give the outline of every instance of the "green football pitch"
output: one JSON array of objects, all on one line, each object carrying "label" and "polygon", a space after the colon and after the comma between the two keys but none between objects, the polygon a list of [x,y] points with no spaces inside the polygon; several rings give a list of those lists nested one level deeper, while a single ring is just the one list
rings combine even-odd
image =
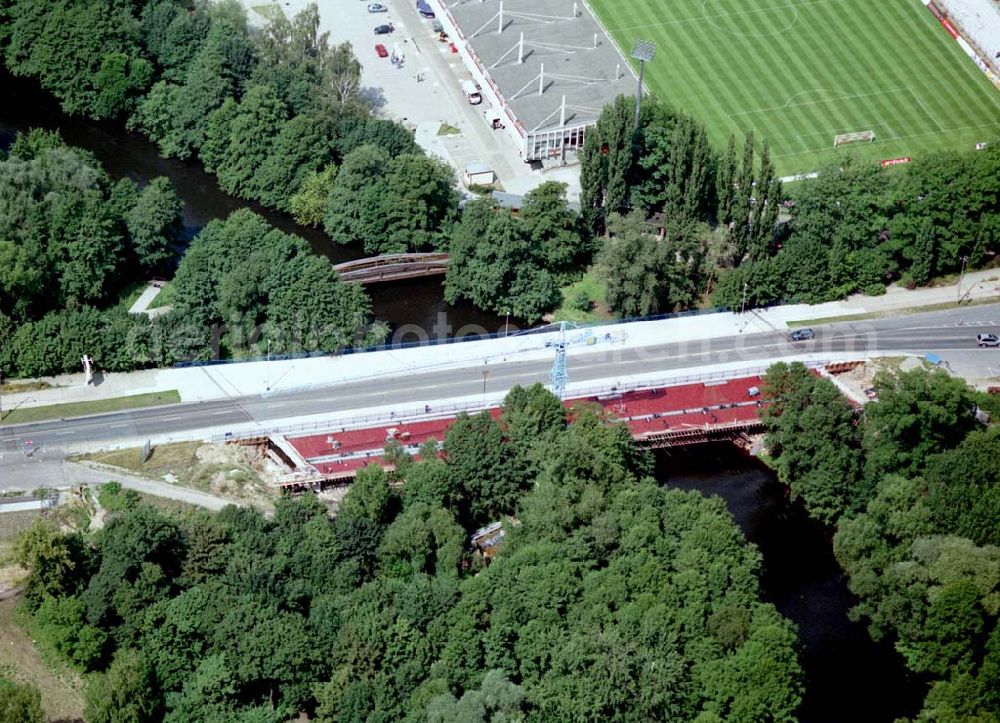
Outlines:
[{"label": "green football pitch", "polygon": [[[751,130],[768,141],[777,170],[784,176],[816,170],[845,152],[879,160],[920,154],[937,149],[972,149],[977,142],[1000,140],[1000,94],[919,0],[591,0],[593,9],[626,55],[637,38],[657,43],[656,57],[645,66],[645,82],[654,96],[704,121],[715,144],[724,146],[730,134]],[[874,130],[875,142],[857,141],[833,149],[834,135]]]}]

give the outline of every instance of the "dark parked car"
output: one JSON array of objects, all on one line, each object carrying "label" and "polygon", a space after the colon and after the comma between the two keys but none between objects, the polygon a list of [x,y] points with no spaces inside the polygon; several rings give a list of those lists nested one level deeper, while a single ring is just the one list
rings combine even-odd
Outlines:
[{"label": "dark parked car", "polygon": [[792,332],[789,336],[789,341],[796,342],[815,339],[815,334],[811,328],[803,328]]},{"label": "dark parked car", "polygon": [[988,333],[986,334],[978,334],[976,338],[978,347],[1000,347],[1000,338],[996,334]]},{"label": "dark parked car", "polygon": [[391,24],[385,24],[374,27],[374,35],[382,35],[392,33],[394,29]]}]

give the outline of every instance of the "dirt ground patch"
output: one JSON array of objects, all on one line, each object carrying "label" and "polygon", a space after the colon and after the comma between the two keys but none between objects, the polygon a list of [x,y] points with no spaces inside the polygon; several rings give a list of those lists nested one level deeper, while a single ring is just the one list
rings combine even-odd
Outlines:
[{"label": "dirt ground patch", "polygon": [[149,459],[142,464],[139,448],[89,454],[78,458],[124,469],[149,478],[195,489],[235,500],[245,501],[263,510],[272,509],[276,494],[267,482],[287,471],[276,464],[255,447],[185,442],[154,447]]},{"label": "dirt ground patch", "polygon": [[41,693],[42,705],[49,721],[81,721],[83,714],[83,683],[80,675],[68,667],[58,664],[51,665],[42,658],[30,639],[16,623],[15,612],[19,599],[19,595],[0,600],[0,674],[9,679],[21,683],[32,683],[38,687]]},{"label": "dirt ground patch", "polygon": [[866,390],[871,389],[875,378],[881,371],[895,373],[924,365],[922,361],[913,357],[883,357],[861,364],[850,371],[836,375],[836,379],[851,391],[856,399],[867,399]]}]

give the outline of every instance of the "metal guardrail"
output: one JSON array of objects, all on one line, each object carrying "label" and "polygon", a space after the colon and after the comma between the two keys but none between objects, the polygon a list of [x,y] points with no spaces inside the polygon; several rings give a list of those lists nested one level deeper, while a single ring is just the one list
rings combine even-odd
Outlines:
[{"label": "metal guardrail", "polygon": [[[261,355],[229,359],[200,360],[175,362],[172,368],[202,367],[223,364],[286,360],[400,350],[479,341],[484,341],[538,334],[551,333],[559,329],[559,322],[512,332],[499,331],[494,333],[468,334],[461,337],[430,338],[416,341],[377,345],[366,347],[351,347],[347,346],[333,350],[321,350],[282,354]],[[655,321],[726,313],[732,310],[725,307],[714,307],[709,309],[703,309],[646,316],[575,323],[568,323],[573,329],[582,329],[626,324],[638,322]]]},{"label": "metal guardrail", "polygon": [[[286,436],[302,436],[312,433],[323,433],[370,426],[384,422],[400,422],[417,418],[446,417],[454,416],[463,412],[470,413],[497,407],[500,403],[486,404],[480,401],[441,405],[423,404],[380,413],[292,425],[276,426],[267,430],[262,424],[257,429],[212,436],[210,441],[220,443],[239,440],[266,434],[274,434]],[[726,380],[761,375],[765,373],[771,364],[743,368],[652,379],[611,385],[603,384],[571,390],[569,401],[610,394],[619,394],[703,382]],[[802,362],[809,368],[825,367],[831,360]]]}]

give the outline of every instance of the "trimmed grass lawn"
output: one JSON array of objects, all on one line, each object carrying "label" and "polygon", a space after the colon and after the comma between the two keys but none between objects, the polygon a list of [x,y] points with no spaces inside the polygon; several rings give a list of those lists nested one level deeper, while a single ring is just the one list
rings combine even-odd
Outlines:
[{"label": "trimmed grass lawn", "polygon": [[[978,141],[1000,141],[1000,94],[919,0],[636,0],[591,0],[591,5],[626,55],[637,38],[657,42],[656,57],[646,66],[645,81],[655,96],[703,121],[715,146],[724,148],[730,133],[741,135],[751,129],[769,142],[776,168],[781,175],[811,172],[849,153],[876,160],[910,156],[943,149],[972,150]],[[875,130],[875,142],[856,142],[832,149],[834,134]]]},{"label": "trimmed grass lawn", "polygon": [[0,424],[17,424],[47,420],[68,418],[109,412],[179,403],[181,398],[175,389],[163,392],[150,393],[92,401],[19,408],[9,411],[5,410]]},{"label": "trimmed grass lawn", "polygon": [[[590,322],[605,320],[612,317],[604,301],[604,284],[598,277],[593,269],[588,269],[585,275],[580,279],[560,289],[562,300],[560,305],[552,314],[551,321]],[[573,300],[579,294],[585,295],[590,303],[590,308],[585,311],[574,307]]]},{"label": "trimmed grass lawn", "polygon": [[197,465],[195,451],[205,443],[196,441],[159,445],[152,449],[152,454],[145,464],[141,462],[141,448],[131,448],[81,455],[73,458],[93,461],[121,468],[158,479],[168,472],[176,475],[180,471]]}]

